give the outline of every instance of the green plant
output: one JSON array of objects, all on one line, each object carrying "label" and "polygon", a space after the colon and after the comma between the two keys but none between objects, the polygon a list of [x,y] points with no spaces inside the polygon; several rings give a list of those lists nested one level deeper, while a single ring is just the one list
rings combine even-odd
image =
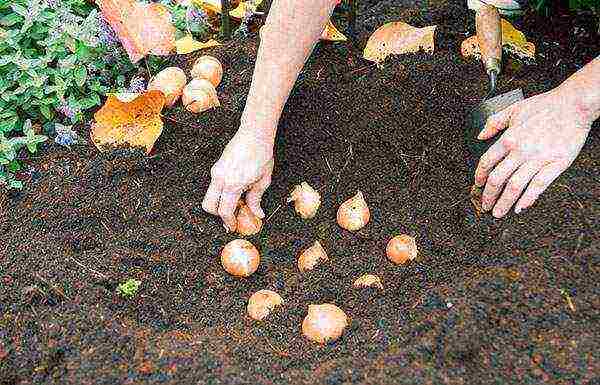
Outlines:
[{"label": "green plant", "polygon": [[31,154],[37,152],[37,145],[47,140],[46,136],[36,134],[33,127],[30,118],[23,123],[22,131],[25,136],[14,136],[8,139],[4,134],[4,132],[0,131],[0,186],[18,189],[22,188],[22,182],[14,179],[14,173],[20,170],[20,165],[17,159],[17,152],[22,147],[26,147]]},{"label": "green plant", "polygon": [[121,295],[128,298],[132,298],[137,292],[138,291],[141,284],[141,281],[140,281],[133,279],[129,279],[126,281],[117,286],[117,290]]},{"label": "green plant", "polygon": [[[15,154],[23,140],[18,133],[24,131],[27,118],[43,124],[55,120],[77,123],[82,121],[91,109],[101,104],[101,97],[112,90],[124,86],[126,74],[134,69],[118,42],[114,34],[93,4],[86,0],[0,0],[0,133],[2,140],[0,154],[4,167],[1,174],[5,182],[13,177],[12,173],[20,167]],[[18,188],[20,183],[9,182],[10,187]],[[35,145],[28,141],[27,146],[31,152]],[[7,168],[6,160],[13,164]]]}]

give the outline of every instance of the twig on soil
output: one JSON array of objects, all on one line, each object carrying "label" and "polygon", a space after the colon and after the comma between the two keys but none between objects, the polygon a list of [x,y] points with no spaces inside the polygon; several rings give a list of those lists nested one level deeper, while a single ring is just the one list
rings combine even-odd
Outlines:
[{"label": "twig on soil", "polygon": [[274,347],[268,339],[266,339],[267,344],[269,345],[273,352],[274,352],[281,356],[288,357],[290,354]]},{"label": "twig on soil", "polygon": [[108,280],[109,278],[109,277],[103,274],[88,267],[84,265],[80,262],[75,259],[76,258],[70,257],[76,264],[85,269],[91,272],[104,279]]},{"label": "twig on soil", "polygon": [[560,289],[560,293],[562,294],[566,301],[571,311],[576,312],[576,309],[569,294],[568,294],[566,290],[562,289]]},{"label": "twig on soil", "polygon": [[173,122],[179,124],[181,124],[181,122],[175,119],[168,116],[164,115],[161,114],[160,116],[165,119]]},{"label": "twig on soil", "polygon": [[349,145],[348,152],[348,156],[344,165],[338,174],[338,175],[334,184],[334,185],[336,189],[338,185],[343,172],[344,172],[350,161],[353,157],[353,150],[352,143],[351,143],[346,140],[346,143],[347,141]]},{"label": "twig on soil", "polygon": [[579,200],[573,191],[570,187],[571,186],[560,184],[556,184],[559,186],[566,188],[570,193],[581,209],[584,209],[584,207],[582,203]]},{"label": "twig on soil", "polygon": [[323,157],[331,173],[333,174],[333,171],[331,166],[328,161],[327,157],[323,156],[325,157]]},{"label": "twig on soil", "polygon": [[275,209],[265,220],[265,222],[267,222],[280,210],[283,205],[283,203],[281,204],[279,204]]},{"label": "twig on soil", "polygon": [[370,64],[351,71],[346,72],[345,76],[350,75],[358,72],[362,72],[372,68],[373,67],[377,66],[376,65],[375,63],[371,64]]}]

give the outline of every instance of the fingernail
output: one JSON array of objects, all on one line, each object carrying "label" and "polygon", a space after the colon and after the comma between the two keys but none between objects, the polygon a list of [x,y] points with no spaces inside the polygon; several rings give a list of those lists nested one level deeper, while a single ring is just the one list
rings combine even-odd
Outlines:
[{"label": "fingernail", "polygon": [[515,213],[518,214],[520,214],[522,210],[522,208],[520,207],[516,207],[515,209]]},{"label": "fingernail", "polygon": [[263,210],[259,207],[257,211],[258,211],[258,215],[257,216],[262,219],[265,217],[265,214]]},{"label": "fingernail", "polygon": [[478,140],[482,140],[483,139],[483,135],[484,131],[482,131],[478,134],[477,138]]}]

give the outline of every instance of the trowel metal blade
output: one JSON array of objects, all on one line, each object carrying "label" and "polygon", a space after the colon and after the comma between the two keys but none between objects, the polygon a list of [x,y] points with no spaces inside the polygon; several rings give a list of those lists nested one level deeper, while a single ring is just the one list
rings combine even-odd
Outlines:
[{"label": "trowel metal blade", "polygon": [[[524,99],[522,89],[517,89],[494,97],[485,101],[471,113],[470,118],[471,126],[481,131],[484,127],[487,120],[490,116],[502,110],[515,103]],[[475,134],[474,140],[476,138]]]},{"label": "trowel metal blade", "polygon": [[517,89],[494,97],[481,103],[479,107],[473,110],[467,118],[467,126],[465,130],[466,145],[469,150],[471,156],[468,162],[471,166],[475,166],[479,159],[487,150],[491,146],[495,140],[482,141],[477,139],[478,134],[482,131],[489,117],[494,114],[501,111],[511,105],[524,99],[522,89]]}]

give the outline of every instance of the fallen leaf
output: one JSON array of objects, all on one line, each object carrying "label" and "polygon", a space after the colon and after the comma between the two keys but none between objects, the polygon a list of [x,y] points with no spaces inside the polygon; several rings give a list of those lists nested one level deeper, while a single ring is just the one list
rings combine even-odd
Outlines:
[{"label": "fallen leaf", "polygon": [[422,49],[428,53],[433,53],[434,49],[434,35],[436,26],[430,26],[422,28],[413,27],[403,22],[391,22],[385,24],[379,28],[370,36],[363,53],[364,58],[377,63],[381,63],[389,54],[400,54],[416,52]]},{"label": "fallen leaf", "polygon": [[262,0],[258,0],[254,1],[241,1],[238,6],[229,13],[231,17],[234,17],[239,19],[243,19],[247,13],[256,13],[257,8],[262,2]]},{"label": "fallen leaf", "polygon": [[137,94],[110,94],[102,108],[94,114],[95,121],[92,126],[91,137],[93,142],[100,151],[105,151],[109,149],[128,145],[132,147],[144,147],[148,154],[162,132],[163,124],[160,113],[167,99],[161,91],[152,90]]},{"label": "fallen leaf", "polygon": [[347,37],[336,28],[331,21],[329,21],[322,33],[321,38],[322,40],[335,41],[347,41]]},{"label": "fallen leaf", "polygon": [[115,32],[128,54],[131,61],[135,63],[150,53],[156,55],[169,55],[174,49],[176,28],[171,24],[171,15],[166,7],[157,3],[145,4],[132,0],[98,0],[99,6],[104,16]]},{"label": "fallen leaf", "polygon": [[[534,44],[528,41],[523,33],[514,27],[511,23],[504,19],[501,20],[502,34],[502,40],[503,50],[522,59],[529,59],[534,60],[536,48]],[[465,57],[472,57],[480,58],[480,49],[478,40],[476,34],[464,40],[461,44],[461,54]]]},{"label": "fallen leaf", "polygon": [[[262,0],[257,0],[253,1],[240,1],[239,3],[235,1],[230,1],[230,7],[236,7],[229,12],[230,16],[240,19],[244,18],[248,9],[254,12],[259,5],[264,1]],[[191,0],[195,5],[207,11],[217,13],[221,15],[222,11],[221,0]]]},{"label": "fallen leaf", "polygon": [[194,39],[190,33],[184,37],[179,39],[175,42],[176,50],[177,54],[187,54],[198,50],[212,47],[217,46],[222,44],[212,38],[206,42],[200,42]]}]

